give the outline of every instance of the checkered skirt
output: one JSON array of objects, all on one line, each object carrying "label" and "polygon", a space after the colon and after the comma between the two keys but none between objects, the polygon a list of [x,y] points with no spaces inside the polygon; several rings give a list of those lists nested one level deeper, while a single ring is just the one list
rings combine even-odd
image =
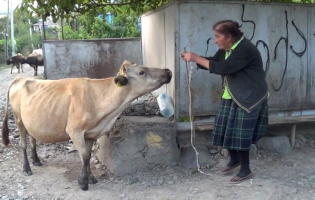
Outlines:
[{"label": "checkered skirt", "polygon": [[226,149],[233,150],[250,150],[251,144],[255,144],[262,135],[265,134],[268,128],[268,100],[266,100],[249,113],[240,108],[232,99],[222,99],[215,120],[213,135],[213,145],[221,146]]}]

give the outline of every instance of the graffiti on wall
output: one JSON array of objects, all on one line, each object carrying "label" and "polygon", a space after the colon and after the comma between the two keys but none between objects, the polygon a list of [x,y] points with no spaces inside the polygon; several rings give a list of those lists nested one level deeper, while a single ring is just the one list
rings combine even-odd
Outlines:
[{"label": "graffiti on wall", "polygon": [[[286,9],[284,13],[285,17],[285,24],[286,34],[285,36],[281,36],[275,46],[273,59],[276,60],[277,58],[278,46],[282,40],[285,44],[285,63],[284,70],[283,70],[279,86],[275,86],[274,83],[271,83],[275,91],[279,91],[283,85],[283,81],[285,77],[288,65],[289,48],[290,46],[290,49],[296,56],[301,57],[304,55],[307,49],[307,40],[303,33],[297,26],[294,21],[294,20],[291,21],[292,25],[302,39],[304,43],[304,49],[300,52],[295,51],[293,45],[289,45],[289,38],[288,19],[288,15]],[[270,53],[268,44],[264,41],[259,39],[256,43],[256,47],[260,46],[258,45],[263,45],[264,50],[265,50],[267,55],[265,67],[265,69],[266,73],[270,66]],[[241,21],[244,23],[252,23],[254,27],[252,35],[250,39],[251,41],[253,37],[254,37],[256,28],[256,25],[254,21],[250,20],[244,20],[245,6],[246,5],[242,4],[242,12]]]},{"label": "graffiti on wall", "polygon": [[[307,40],[305,36],[302,31],[301,31],[293,20],[291,22],[292,25],[298,34],[302,39],[304,44],[304,48],[301,52],[297,52],[294,48],[293,45],[289,45],[289,27],[288,14],[286,10],[284,11],[285,23],[285,29],[286,31],[285,36],[281,36],[276,44],[274,48],[274,53],[273,60],[277,60],[278,47],[281,42],[284,42],[285,46],[285,57],[284,68],[281,76],[280,83],[277,87],[272,81],[272,86],[275,91],[279,91],[282,87],[285,76],[287,71],[288,63],[289,49],[291,50],[293,54],[299,57],[302,57],[305,53],[307,49]],[[266,60],[264,69],[266,73],[270,67],[270,47],[269,49],[270,43],[269,45],[263,40],[260,39],[255,42],[256,47],[262,46],[266,54]],[[242,9],[241,20],[243,24],[239,25],[241,26],[241,28],[244,23],[248,23],[252,24],[253,28],[252,32],[251,37],[247,38],[251,41],[254,38],[256,29],[256,25],[255,21],[248,19],[244,19],[245,11],[245,4],[242,4]],[[208,50],[209,41],[210,37],[207,41],[207,48]],[[315,32],[314,35],[315,37]]]}]

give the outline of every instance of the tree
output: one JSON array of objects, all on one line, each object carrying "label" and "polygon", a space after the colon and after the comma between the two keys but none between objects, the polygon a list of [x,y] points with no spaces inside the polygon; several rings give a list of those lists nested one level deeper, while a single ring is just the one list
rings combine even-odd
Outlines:
[{"label": "tree", "polygon": [[[120,9],[121,6],[128,6],[129,11],[131,10],[139,14],[151,10],[155,9],[170,1],[168,0],[68,0],[64,1],[58,0],[24,0],[21,7],[30,17],[34,12],[45,21],[47,17],[51,16],[54,22],[60,19],[66,19],[70,18],[73,13],[78,13],[82,15],[88,13],[94,16],[101,13],[107,13],[107,11],[113,10],[117,13],[121,12]],[[34,4],[36,1],[38,5],[35,8]]]}]

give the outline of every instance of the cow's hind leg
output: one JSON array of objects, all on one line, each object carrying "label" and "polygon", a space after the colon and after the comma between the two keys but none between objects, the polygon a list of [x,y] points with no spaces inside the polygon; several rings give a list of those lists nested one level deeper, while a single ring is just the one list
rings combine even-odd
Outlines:
[{"label": "cow's hind leg", "polygon": [[23,172],[25,176],[29,176],[33,174],[32,173],[27,156],[27,152],[26,151],[27,147],[26,138],[27,130],[25,128],[23,123],[21,119],[17,118],[16,117],[16,122],[19,132],[20,136],[20,140],[19,144],[23,152],[24,157]]},{"label": "cow's hind leg", "polygon": [[81,175],[78,180],[78,183],[81,189],[84,190],[88,190],[88,185],[90,178],[90,169],[89,171],[90,166],[91,148],[92,150],[93,141],[87,140],[84,139],[84,134],[80,135],[82,134],[75,133],[78,135],[71,135],[70,133],[70,136],[80,156],[81,160],[83,164]]},{"label": "cow's hind leg", "polygon": [[23,73],[24,73],[23,68],[23,64],[20,64],[20,65],[22,72]]},{"label": "cow's hind leg", "polygon": [[36,147],[36,139],[31,136],[30,137],[30,142],[32,154],[31,157],[33,161],[33,165],[36,166],[41,166],[42,164],[39,159],[37,154]]}]

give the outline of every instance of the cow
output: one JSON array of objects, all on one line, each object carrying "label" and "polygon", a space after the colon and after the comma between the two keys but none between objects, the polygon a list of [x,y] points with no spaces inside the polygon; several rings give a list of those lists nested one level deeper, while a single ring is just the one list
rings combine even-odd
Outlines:
[{"label": "cow", "polygon": [[23,64],[22,66],[21,62],[24,58],[22,54],[19,53],[17,54],[16,55],[12,57],[7,59],[6,62],[7,66],[8,65],[12,64],[11,71],[11,75],[12,73],[12,69],[13,71],[14,66],[18,69],[18,73],[20,73],[20,67],[22,70],[22,74],[23,72]]},{"label": "cow", "polygon": [[90,167],[91,150],[94,142],[100,137],[109,133],[112,129],[119,115],[137,98],[145,94],[153,91],[170,82],[172,77],[172,72],[168,69],[150,68],[124,61],[116,77],[112,77],[103,79],[71,78],[56,80],[42,80],[30,78],[20,77],[13,80],[10,85],[7,94],[5,115],[2,127],[2,133],[3,143],[6,147],[9,143],[8,114],[8,103],[10,102],[20,136],[20,144],[24,157],[23,171],[26,176],[33,174],[28,161],[26,150],[27,146],[26,135],[29,134],[33,162],[34,166],[40,166],[41,164],[36,151],[36,139],[45,143],[53,143],[72,140],[77,150],[82,162],[82,173],[78,180],[78,184],[82,190],[88,190],[88,184],[95,184],[97,181],[91,172]]},{"label": "cow", "polygon": [[26,63],[30,65],[30,66],[34,68],[34,76],[37,76],[37,72],[38,66],[43,66],[44,64],[44,59],[43,55],[39,54],[30,54],[27,58],[23,58],[21,62],[21,64],[25,64]]},{"label": "cow", "polygon": [[43,53],[42,49],[34,49],[32,53],[33,54],[39,55],[43,55]]}]

